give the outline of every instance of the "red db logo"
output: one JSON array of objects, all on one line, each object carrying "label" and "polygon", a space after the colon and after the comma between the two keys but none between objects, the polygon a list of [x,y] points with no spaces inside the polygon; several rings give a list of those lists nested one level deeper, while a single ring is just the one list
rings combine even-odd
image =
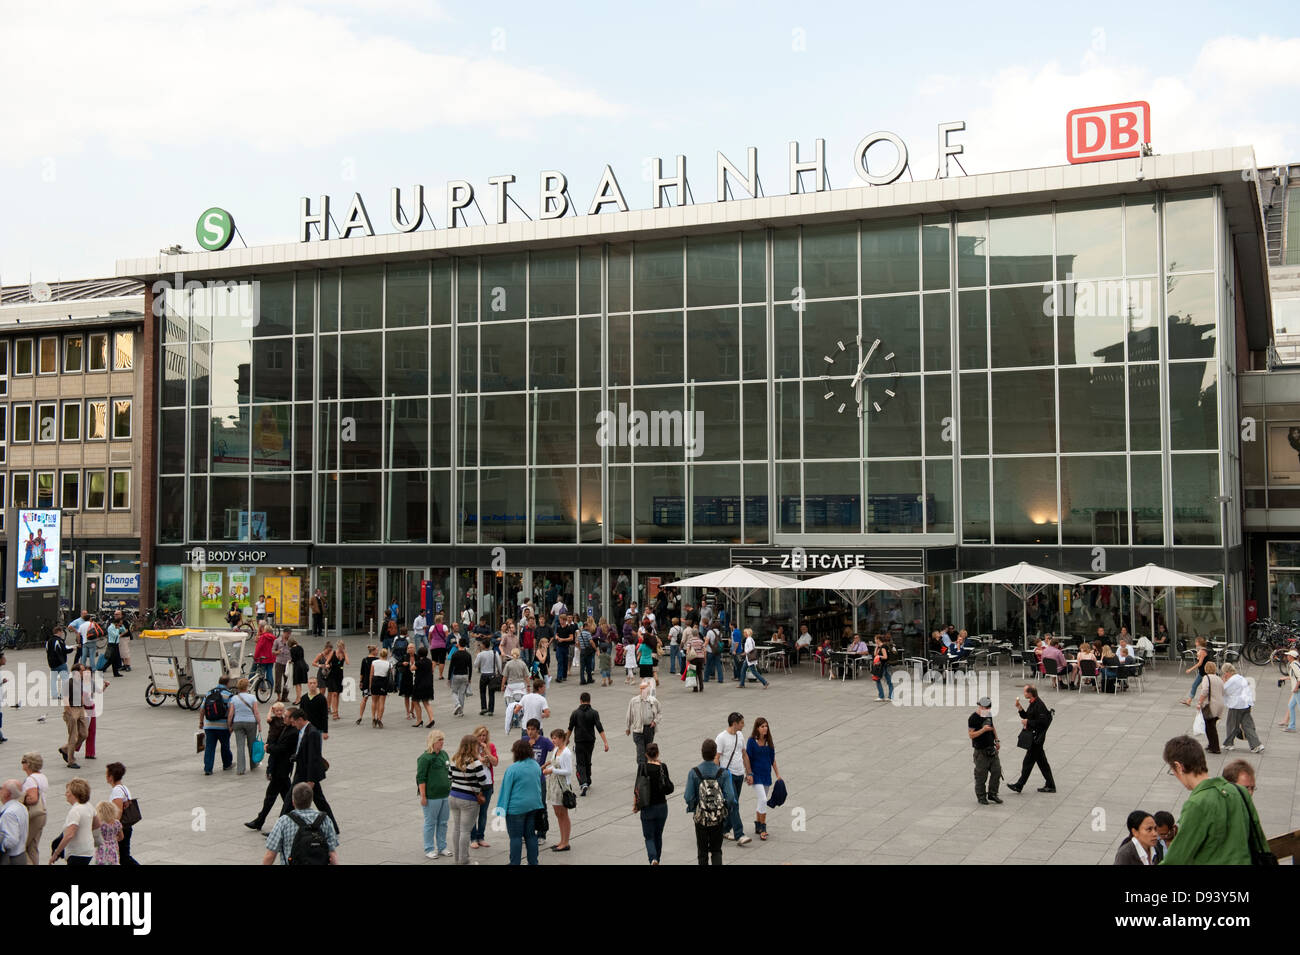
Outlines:
[{"label": "red db logo", "polygon": [[1140,156],[1140,145],[1151,141],[1150,124],[1150,105],[1144,101],[1126,103],[1072,110],[1067,115],[1067,160],[1073,164],[1134,157]]}]

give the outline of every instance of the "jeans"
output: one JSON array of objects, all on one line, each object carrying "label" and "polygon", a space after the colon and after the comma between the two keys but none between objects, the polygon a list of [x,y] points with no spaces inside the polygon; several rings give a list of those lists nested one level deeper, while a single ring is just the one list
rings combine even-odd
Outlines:
[{"label": "jeans", "polygon": [[638,766],[646,764],[646,746],[654,742],[655,728],[653,725],[643,726],[641,731],[632,733],[634,742],[636,746],[637,762]]},{"label": "jeans", "polygon": [[216,751],[219,743],[221,751],[222,769],[228,769],[232,763],[232,755],[230,745],[230,730],[223,726],[218,728],[205,728],[205,748],[203,764],[205,773],[211,774],[213,770]]},{"label": "jeans", "polygon": [[1198,688],[1201,683],[1204,675],[1199,672],[1196,675],[1194,682],[1188,695],[1190,699],[1195,700],[1197,695]]},{"label": "jeans", "polygon": [[722,846],[724,826],[720,825],[708,827],[695,824],[698,865],[711,865],[722,866]]},{"label": "jeans", "polygon": [[1292,693],[1288,703],[1289,721],[1287,729],[1292,730],[1296,729],[1297,723],[1297,708],[1300,707],[1300,693]]},{"label": "jeans", "polygon": [[471,830],[470,837],[470,842],[481,842],[485,837],[487,818],[490,811],[490,804],[494,786],[485,786],[481,790],[485,798],[484,802],[478,805],[478,812],[475,824]]},{"label": "jeans", "polygon": [[450,687],[456,701],[456,707],[459,712],[463,713],[464,705],[469,682],[469,676],[465,675],[459,675],[450,677]]},{"label": "jeans", "polygon": [[710,653],[706,655],[706,659],[703,678],[702,682],[708,682],[710,675],[716,671],[716,679],[719,684],[724,682],[723,668],[721,654],[715,653]]},{"label": "jeans", "polygon": [[[892,699],[893,688],[891,672],[887,665],[882,667],[882,672],[879,679],[876,683],[878,698],[885,699]],[[886,696],[883,687],[888,687],[888,696]]]},{"label": "jeans", "polygon": [[743,823],[739,807],[739,801],[745,778],[743,774],[739,775],[733,773],[731,779],[736,796],[736,801],[730,805],[729,816],[727,822],[723,824],[723,829],[730,829],[737,840],[744,835]]},{"label": "jeans", "polygon": [[63,696],[63,689],[69,678],[69,666],[65,663],[57,667],[52,668],[51,673],[51,689],[50,693],[52,698],[61,700]]},{"label": "jeans", "polygon": [[750,674],[765,686],[769,684],[759,671],[756,663],[748,663],[741,666],[739,677],[740,686],[744,687],[746,678]]},{"label": "jeans", "polygon": [[497,691],[498,675],[481,674],[479,688],[481,710],[485,710],[489,714],[493,714],[495,707],[495,696]]},{"label": "jeans", "polygon": [[518,866],[521,862],[521,850],[526,846],[528,866],[538,865],[538,845],[534,818],[536,810],[523,813],[506,816],[506,824],[509,841],[509,865]]},{"label": "jeans", "polygon": [[275,664],[272,662],[255,664],[255,670],[260,672],[268,682],[273,681],[274,677],[274,670]]},{"label": "jeans", "polygon": [[733,673],[733,677],[737,680],[743,682],[745,670],[744,669],[744,655],[740,653],[733,653],[732,657]]},{"label": "jeans", "polygon": [[429,643],[427,633],[413,632],[413,644],[416,648],[418,652],[419,648],[429,649]]},{"label": "jeans", "polygon": [[594,648],[582,649],[580,652],[580,684],[595,683],[595,670],[596,652]]},{"label": "jeans", "polygon": [[577,780],[580,786],[589,786],[591,782],[591,764],[596,738],[587,739],[575,739],[574,744]]},{"label": "jeans", "polygon": [[469,845],[473,828],[476,824],[479,812],[479,805],[474,798],[466,799],[453,796],[447,800],[449,805],[452,825],[452,840],[456,865],[468,865],[470,860],[469,855]]},{"label": "jeans", "polygon": [[643,807],[640,812],[642,832],[649,861],[656,862],[661,860],[663,831],[668,817],[668,803],[662,803],[654,805]]},{"label": "jeans", "polygon": [[571,657],[571,646],[567,644],[561,644],[556,647],[555,655],[557,666],[557,672],[555,678],[556,682],[565,682],[569,669]]},{"label": "jeans", "polygon": [[391,651],[392,645],[394,638],[385,634],[381,639],[381,648]]},{"label": "jeans", "polygon": [[232,728],[233,740],[236,753],[236,769],[239,774],[243,774],[245,770],[245,750],[248,754],[249,763],[252,763],[252,748],[254,740],[257,736],[258,726],[256,722],[248,721],[234,723]]},{"label": "jeans", "polygon": [[670,666],[670,675],[674,675],[684,669],[684,660],[682,650],[680,645],[670,644],[669,648]]},{"label": "jeans", "polygon": [[521,657],[530,669],[535,658],[534,648],[523,648],[521,651]]},{"label": "jeans", "polygon": [[450,810],[448,804],[448,797],[439,799],[427,798],[423,810],[424,819],[423,832],[424,849],[426,853],[433,851],[443,852],[447,847],[447,828]]}]

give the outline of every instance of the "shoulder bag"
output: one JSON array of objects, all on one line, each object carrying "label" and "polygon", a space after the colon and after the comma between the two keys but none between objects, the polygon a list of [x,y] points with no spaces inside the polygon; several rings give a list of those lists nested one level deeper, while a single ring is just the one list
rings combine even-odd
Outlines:
[{"label": "shoulder bag", "polygon": [[1242,798],[1246,814],[1246,818],[1248,829],[1248,842],[1252,866],[1277,866],[1279,863],[1276,855],[1271,852],[1268,844],[1260,845],[1256,829],[1256,817],[1252,809],[1251,801],[1247,797],[1245,790],[1239,784],[1232,784]]},{"label": "shoulder bag", "polygon": [[141,821],[142,815],[138,805],[138,801],[131,797],[128,789],[128,795],[124,802],[122,809],[120,821],[124,828],[131,828]]}]

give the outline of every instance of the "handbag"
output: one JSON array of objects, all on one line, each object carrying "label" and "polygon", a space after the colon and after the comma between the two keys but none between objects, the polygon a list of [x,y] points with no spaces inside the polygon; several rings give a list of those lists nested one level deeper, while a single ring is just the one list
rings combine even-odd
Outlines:
[{"label": "handbag", "polygon": [[263,760],[265,753],[265,745],[260,734],[254,740],[251,747],[252,763],[254,767],[258,766]]},{"label": "handbag", "polygon": [[1029,749],[1033,746],[1035,739],[1033,731],[1027,728],[1023,728],[1020,732],[1017,739],[1017,747],[1024,749]]},{"label": "handbag", "polygon": [[648,806],[652,795],[647,763],[639,767],[634,784],[634,812],[639,812],[641,808]]},{"label": "handbag", "polygon": [[1271,852],[1267,844],[1260,847],[1255,825],[1256,817],[1252,810],[1250,801],[1246,797],[1245,790],[1238,784],[1233,785],[1241,797],[1246,811],[1247,817],[1249,848],[1251,856],[1251,865],[1256,866],[1277,866],[1279,863],[1276,855]]},{"label": "handbag", "polygon": [[133,798],[129,798],[124,801],[120,820],[123,828],[130,828],[139,823],[142,819],[142,815],[138,805],[138,801]]},{"label": "handbag", "polygon": [[575,809],[577,805],[577,795],[570,789],[566,789],[562,795],[562,804],[565,809]]}]

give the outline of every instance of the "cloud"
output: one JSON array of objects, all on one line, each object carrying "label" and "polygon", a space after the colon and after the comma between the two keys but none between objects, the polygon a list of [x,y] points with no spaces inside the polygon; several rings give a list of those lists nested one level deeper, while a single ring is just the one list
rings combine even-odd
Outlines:
[{"label": "cloud", "polygon": [[79,4],[61,15],[77,24],[71,31],[51,25],[48,6],[34,5],[16,10],[6,28],[6,54],[0,61],[0,84],[10,93],[0,101],[0,160],[18,163],[106,146],[115,156],[143,156],[167,146],[253,149],[270,152],[312,148],[364,133],[399,133],[436,126],[473,127],[516,134],[548,119],[608,118],[624,111],[596,91],[495,54],[443,53],[424,49],[404,31],[376,32],[374,10],[400,18],[440,19],[439,6],[410,0],[385,0],[361,10],[345,0],[321,0],[265,6],[239,0],[217,6],[198,0],[141,0],[125,9]]},{"label": "cloud", "polygon": [[[1005,68],[981,80],[966,78],[967,152],[961,159],[970,173],[1062,164],[1065,160],[1065,114],[1074,108],[1145,99],[1152,105],[1152,144],[1158,154],[1253,144],[1260,165],[1289,161],[1300,155],[1300,123],[1282,105],[1293,100],[1300,85],[1300,38],[1222,36],[1206,42],[1184,71],[1157,74],[1140,65],[1121,65],[1094,48],[1083,54],[1077,67],[1065,67],[1058,62]],[[928,83],[933,88],[954,89],[949,77],[934,77]]]}]

